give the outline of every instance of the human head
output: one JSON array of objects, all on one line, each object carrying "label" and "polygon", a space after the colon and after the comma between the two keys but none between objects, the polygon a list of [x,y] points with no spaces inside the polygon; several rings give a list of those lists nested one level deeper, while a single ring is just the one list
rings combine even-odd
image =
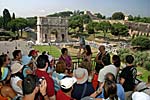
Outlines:
[{"label": "human head", "polygon": [[66,65],[63,61],[59,61],[58,63],[57,61],[56,68],[56,72],[59,73],[65,73]]},{"label": "human head", "polygon": [[67,54],[68,50],[67,48],[62,48],[61,51],[62,54]]},{"label": "human head", "polygon": [[38,55],[38,51],[34,50],[32,50],[30,51],[28,56],[30,57],[31,56],[35,59]]},{"label": "human head", "polygon": [[[36,94],[38,92],[38,88],[37,85],[38,85],[38,81],[39,81],[37,76],[30,74],[28,75],[26,76],[28,77],[25,77],[22,83],[22,88],[23,86],[22,91],[23,89],[23,95],[27,95],[33,93],[35,91]],[[36,91],[34,90],[36,89]],[[36,88],[37,87],[37,90]]]},{"label": "human head", "polygon": [[73,75],[77,80],[77,84],[82,84],[86,82],[87,82],[88,78],[88,73],[87,69],[82,68],[78,68],[73,71]]},{"label": "human head", "polygon": [[7,65],[11,62],[7,59],[9,59],[7,55],[0,55],[0,81],[3,81],[7,79],[10,73],[10,70],[8,66]]},{"label": "human head", "polygon": [[117,68],[120,67],[121,63],[120,58],[118,55],[113,55],[112,60],[113,63]]},{"label": "human head", "polygon": [[10,59],[7,54],[2,54],[4,55],[0,55],[0,67],[3,67],[1,66],[6,67],[9,63],[10,65]]},{"label": "human head", "polygon": [[118,98],[117,95],[117,88],[116,83],[110,80],[106,80],[108,81],[105,81],[104,86],[104,98],[107,99],[108,97],[113,100],[115,99],[113,98]]},{"label": "human head", "polygon": [[22,57],[21,50],[14,50],[13,55],[14,59],[19,60],[21,60]]},{"label": "human head", "polygon": [[37,59],[37,68],[42,69],[46,67],[47,68],[49,64],[48,56],[46,55],[40,55]]},{"label": "human head", "polygon": [[128,64],[132,64],[134,60],[134,57],[131,55],[127,55],[126,57],[126,61]]},{"label": "human head", "polygon": [[88,55],[92,54],[91,48],[90,45],[86,45],[85,47],[86,51],[87,56]]},{"label": "human head", "polygon": [[73,86],[76,82],[77,81],[75,77],[65,76],[64,75],[63,79],[60,80],[60,84],[61,90],[65,93],[67,93],[71,91]]},{"label": "human head", "polygon": [[104,45],[100,45],[99,50],[101,53],[105,52],[105,46]]},{"label": "human head", "polygon": [[115,78],[114,74],[110,73],[107,73],[105,76],[105,80],[107,81],[108,80],[112,80],[110,81],[116,82],[116,78]]}]

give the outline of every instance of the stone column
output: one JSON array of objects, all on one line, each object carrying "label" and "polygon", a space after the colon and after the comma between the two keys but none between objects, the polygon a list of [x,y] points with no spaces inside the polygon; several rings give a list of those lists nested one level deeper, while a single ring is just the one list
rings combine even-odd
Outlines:
[{"label": "stone column", "polygon": [[41,42],[41,38],[40,34],[41,34],[40,26],[41,24],[40,17],[37,17],[37,39],[36,43],[39,44]]}]

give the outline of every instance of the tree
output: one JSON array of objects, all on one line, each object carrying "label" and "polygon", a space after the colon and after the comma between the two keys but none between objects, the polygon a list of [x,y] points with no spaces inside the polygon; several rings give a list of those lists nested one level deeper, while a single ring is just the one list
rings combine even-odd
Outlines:
[{"label": "tree", "polygon": [[133,19],[134,19],[132,15],[129,15],[128,18],[129,21],[133,21]]},{"label": "tree", "polygon": [[86,15],[82,15],[83,23],[86,24],[87,24],[93,20],[88,16],[90,15],[84,14]]},{"label": "tree", "polygon": [[13,19],[15,19],[15,13],[13,13],[12,18]]},{"label": "tree", "polygon": [[111,27],[111,25],[109,21],[103,21],[99,23],[98,23],[95,28],[95,29],[99,31],[100,30],[102,30],[104,34],[104,40],[106,38],[106,34]]},{"label": "tree", "polygon": [[124,20],[124,16],[125,17],[123,13],[121,12],[115,12],[114,14],[113,12],[112,19],[117,20]]},{"label": "tree", "polygon": [[11,17],[8,9],[4,9],[3,14],[3,28],[7,30],[9,30],[9,28],[7,26],[8,22],[11,21]]},{"label": "tree", "polygon": [[4,27],[3,26],[3,18],[4,17],[0,16],[0,28]]},{"label": "tree", "polygon": [[96,22],[91,22],[89,23],[88,24],[86,28],[89,34],[94,34],[94,38],[95,36],[95,29],[96,31],[95,26],[97,26],[98,23]]},{"label": "tree", "polygon": [[[15,25],[11,27],[13,33],[14,32],[16,31],[16,26]],[[12,20],[15,19],[15,13],[13,13],[12,18]]]},{"label": "tree", "polygon": [[95,14],[97,17],[98,18],[102,19],[103,18],[102,14],[98,13],[95,13]]},{"label": "tree", "polygon": [[[22,36],[23,29],[27,26],[27,20],[23,18],[17,18],[12,20],[8,23],[9,28],[10,27],[11,28],[15,26],[16,27],[16,31],[22,30],[21,31],[21,38]],[[17,33],[18,33],[18,32],[17,31]],[[18,34],[18,36],[19,36],[19,35]]]},{"label": "tree", "polygon": [[36,26],[37,21],[37,17],[28,17],[27,20],[27,26],[33,28],[37,27]]},{"label": "tree", "polygon": [[111,28],[111,34],[117,36],[118,36],[118,40],[120,40],[120,36],[122,35],[123,36],[127,36],[129,34],[128,31],[128,27],[127,26],[120,23],[114,23]]},{"label": "tree", "polygon": [[83,32],[83,20],[81,16],[79,15],[74,15],[76,16],[72,16],[69,20],[69,27],[75,30],[77,27],[79,30],[79,32]]},{"label": "tree", "polygon": [[140,37],[136,37],[136,38],[132,40],[132,45],[135,46],[139,46],[143,49],[150,49],[150,39],[148,37],[142,36],[138,36]]},{"label": "tree", "polygon": [[106,16],[103,16],[103,15],[99,13],[98,13],[93,14],[97,16],[96,17],[101,19],[105,19]]}]

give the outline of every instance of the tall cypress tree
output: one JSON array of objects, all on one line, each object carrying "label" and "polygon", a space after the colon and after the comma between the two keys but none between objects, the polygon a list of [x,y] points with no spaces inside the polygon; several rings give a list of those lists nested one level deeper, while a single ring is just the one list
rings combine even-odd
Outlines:
[{"label": "tall cypress tree", "polygon": [[[12,28],[12,32],[15,32],[16,31],[16,27],[15,24]],[[15,13],[13,13],[12,18],[12,20],[15,20]]]},{"label": "tall cypress tree", "polygon": [[7,30],[9,30],[9,28],[7,26],[8,22],[11,21],[11,17],[8,9],[4,9],[3,14],[3,28]]}]

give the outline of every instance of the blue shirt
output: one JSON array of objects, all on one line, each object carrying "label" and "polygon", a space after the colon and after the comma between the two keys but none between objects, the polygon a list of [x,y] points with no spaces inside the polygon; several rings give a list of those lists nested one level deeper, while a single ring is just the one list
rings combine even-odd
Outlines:
[{"label": "blue shirt", "polygon": [[66,75],[62,73],[59,73],[61,74],[54,72],[52,74],[52,78],[54,81],[54,85],[55,91],[61,90],[60,89],[59,81]]},{"label": "blue shirt", "polygon": [[[116,84],[117,86],[117,95],[120,99],[121,100],[125,100],[125,94],[124,89],[121,84]],[[98,98],[104,98],[104,89],[101,94],[96,97]]]}]

